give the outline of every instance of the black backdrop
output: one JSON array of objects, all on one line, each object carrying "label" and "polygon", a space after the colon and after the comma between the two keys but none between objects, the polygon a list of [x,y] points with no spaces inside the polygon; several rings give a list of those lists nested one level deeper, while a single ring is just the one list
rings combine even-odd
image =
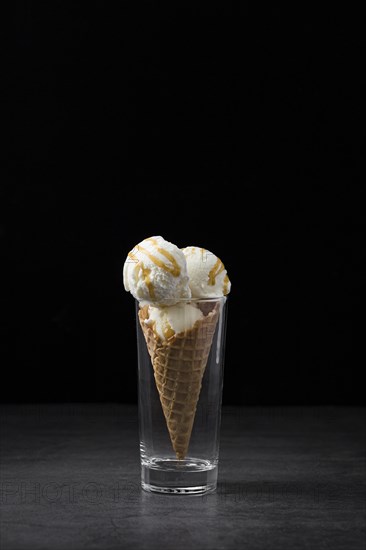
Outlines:
[{"label": "black backdrop", "polygon": [[12,124],[9,156],[12,178],[1,183],[2,218],[0,235],[4,261],[1,311],[2,361],[1,400],[6,401],[136,401],[136,353],[133,299],[122,290],[122,267],[127,252],[144,237],[159,234],[180,246],[197,245],[210,249],[223,259],[233,284],[229,308],[224,402],[231,404],[356,404],[363,398],[359,374],[362,330],[357,321],[363,280],[364,228],[357,177],[359,170],[359,42],[355,15],[282,12],[274,8],[265,13],[235,12],[230,3],[210,7],[177,5],[159,13],[153,3],[119,3],[119,7],[97,3],[17,3],[9,93]]}]

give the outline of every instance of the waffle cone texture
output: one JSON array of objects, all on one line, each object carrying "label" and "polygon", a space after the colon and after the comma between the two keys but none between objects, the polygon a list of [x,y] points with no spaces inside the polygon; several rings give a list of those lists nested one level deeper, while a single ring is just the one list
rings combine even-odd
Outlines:
[{"label": "waffle cone texture", "polygon": [[151,326],[144,322],[148,317],[148,305],[139,310],[139,319],[153,366],[155,380],[172,445],[178,460],[183,460],[187,456],[198,401],[202,385],[202,381],[211,347],[220,311],[220,304],[215,304],[211,311],[203,311],[204,317],[196,322],[192,328],[184,332],[179,333],[164,341],[156,336]]}]

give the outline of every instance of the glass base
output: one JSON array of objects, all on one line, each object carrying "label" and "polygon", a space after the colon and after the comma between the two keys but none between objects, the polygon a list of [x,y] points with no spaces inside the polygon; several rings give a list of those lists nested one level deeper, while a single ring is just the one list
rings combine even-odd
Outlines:
[{"label": "glass base", "polygon": [[153,458],[148,461],[145,459],[142,464],[142,487],[145,491],[157,493],[172,494],[199,495],[210,493],[216,491],[218,469],[217,462],[212,462],[200,459],[190,458],[184,460]]}]

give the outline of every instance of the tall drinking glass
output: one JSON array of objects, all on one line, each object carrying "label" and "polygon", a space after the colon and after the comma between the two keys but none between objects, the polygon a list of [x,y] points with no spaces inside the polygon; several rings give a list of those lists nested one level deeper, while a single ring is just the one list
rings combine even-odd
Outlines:
[{"label": "tall drinking glass", "polygon": [[[163,342],[155,339],[144,318],[144,309],[136,302],[138,357],[139,414],[140,445],[142,488],[147,491],[176,494],[202,494],[212,492],[216,489],[217,484],[219,453],[219,439],[223,378],[227,298],[221,298],[193,300],[183,302],[198,307],[202,314],[200,319],[190,329],[173,336]],[[186,308],[182,307],[181,314],[185,315]]]}]

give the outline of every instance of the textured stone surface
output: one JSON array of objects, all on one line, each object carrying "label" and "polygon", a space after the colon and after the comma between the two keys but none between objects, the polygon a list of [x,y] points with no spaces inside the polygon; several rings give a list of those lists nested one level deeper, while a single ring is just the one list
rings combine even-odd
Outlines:
[{"label": "textured stone surface", "polygon": [[161,549],[280,549],[365,549],[365,414],[363,409],[333,408],[224,408],[218,492],[205,497],[153,495],[140,491],[137,418],[137,408],[117,405],[32,405],[26,406],[4,406],[1,411],[1,521],[0,550],[57,549],[121,549],[126,548]]}]

